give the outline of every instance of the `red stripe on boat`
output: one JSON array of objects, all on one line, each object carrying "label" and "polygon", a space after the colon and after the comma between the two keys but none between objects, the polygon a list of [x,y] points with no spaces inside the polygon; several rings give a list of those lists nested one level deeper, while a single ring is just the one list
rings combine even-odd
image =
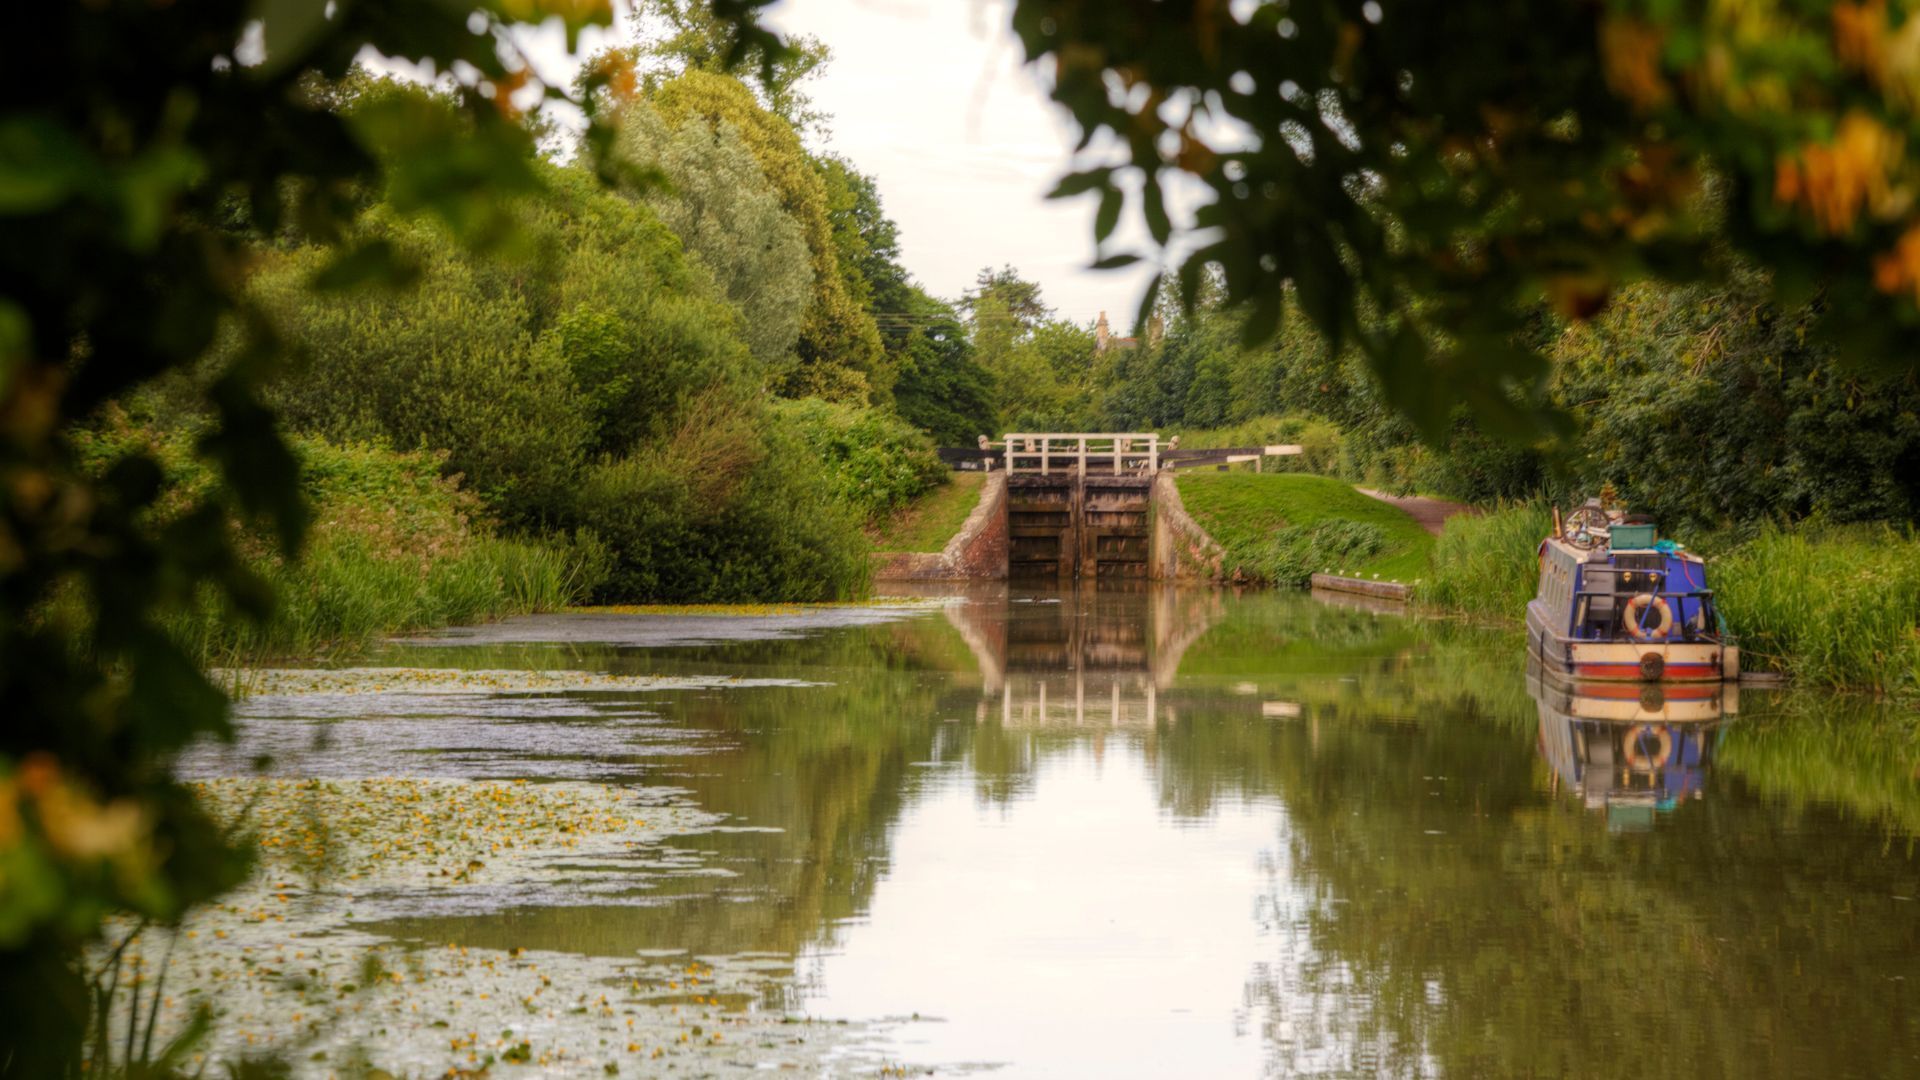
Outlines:
[{"label": "red stripe on boat", "polygon": [[[1573,666],[1578,677],[1609,679],[1640,680],[1644,677],[1638,663],[1577,663]],[[1659,681],[1683,678],[1711,678],[1717,674],[1717,665],[1701,663],[1670,663],[1665,665],[1661,680],[1645,680]]]}]

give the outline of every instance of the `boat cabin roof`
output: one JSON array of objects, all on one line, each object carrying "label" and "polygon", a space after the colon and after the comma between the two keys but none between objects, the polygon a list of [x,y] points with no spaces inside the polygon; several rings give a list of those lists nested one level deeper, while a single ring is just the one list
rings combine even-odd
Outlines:
[{"label": "boat cabin roof", "polygon": [[[1546,538],[1545,544],[1564,553],[1575,562],[1590,564],[1607,563],[1616,552],[1603,540],[1590,550],[1582,550],[1573,546],[1557,535]],[[1637,553],[1650,552],[1662,554],[1667,557],[1693,563],[1704,563],[1704,559],[1690,551],[1683,550],[1665,551],[1653,548],[1632,548],[1620,553]]]}]

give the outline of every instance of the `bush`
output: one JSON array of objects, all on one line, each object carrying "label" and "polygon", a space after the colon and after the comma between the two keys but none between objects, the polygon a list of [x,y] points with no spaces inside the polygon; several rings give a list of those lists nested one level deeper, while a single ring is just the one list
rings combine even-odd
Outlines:
[{"label": "bush", "polygon": [[523,298],[499,291],[494,280],[458,257],[445,239],[422,227],[393,228],[392,237],[423,263],[423,278],[409,293],[360,293],[316,299],[305,284],[327,256],[318,248],[270,259],[249,287],[289,338],[301,344],[304,368],[275,382],[271,395],[291,428],[341,443],[376,440],[407,449],[430,447],[446,451],[450,467],[505,517],[534,519],[564,485],[589,436],[588,416],[571,373],[553,350],[536,349],[525,329],[530,317]]},{"label": "bush", "polygon": [[737,432],[716,424],[690,424],[662,448],[620,459],[606,458],[588,471],[573,502],[573,518],[605,546],[611,567],[596,596],[607,602],[659,601],[674,602],[824,601],[856,597],[869,585],[868,545],[855,510],[841,497],[836,480],[822,469],[796,429],[776,412],[757,431],[736,413]]},{"label": "bush", "polygon": [[[302,483],[316,518],[306,546],[297,560],[283,559],[262,536],[243,539],[254,570],[273,591],[272,614],[262,623],[246,619],[207,596],[168,621],[170,631],[204,661],[234,663],[271,656],[308,655],[325,650],[353,651],[386,634],[559,608],[586,594],[599,572],[595,539],[498,539],[478,517],[479,499],[440,474],[445,455],[425,452],[401,453],[365,445],[338,447],[313,438],[298,438],[291,443],[302,464]],[[88,458],[103,468],[134,442],[155,447],[166,469],[169,492],[153,525],[160,526],[178,494],[211,482],[209,472],[192,456],[190,432],[159,433],[110,414],[109,424],[81,436]]]},{"label": "bush", "polygon": [[1432,550],[1432,570],[1417,592],[1421,602],[1478,616],[1517,621],[1523,617],[1525,606],[1536,594],[1539,578],[1538,547],[1551,530],[1551,512],[1543,502],[1508,505],[1481,515],[1462,515],[1448,519]]},{"label": "bush", "polygon": [[777,413],[810,454],[824,466],[834,491],[864,520],[872,521],[907,504],[945,481],[947,470],[924,435],[893,414],[878,409],[831,403],[816,398],[778,403]]}]

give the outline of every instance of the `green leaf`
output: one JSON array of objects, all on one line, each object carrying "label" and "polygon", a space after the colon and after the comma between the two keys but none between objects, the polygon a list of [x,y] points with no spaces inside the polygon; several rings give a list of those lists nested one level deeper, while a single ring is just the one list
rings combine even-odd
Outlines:
[{"label": "green leaf", "polygon": [[1092,264],[1091,269],[1098,270],[1111,270],[1123,268],[1132,265],[1141,261],[1141,256],[1129,253],[1122,253],[1103,258]]},{"label": "green leaf", "polygon": [[1277,288],[1264,293],[1254,300],[1252,309],[1241,329],[1241,343],[1250,348],[1258,346],[1270,340],[1278,331],[1283,311],[1283,295]]},{"label": "green leaf", "polygon": [[1062,199],[1109,187],[1113,170],[1110,166],[1066,175],[1045,198],[1052,199]]},{"label": "green leaf", "polygon": [[1149,283],[1136,313],[1135,325],[1143,328],[1147,326],[1153,313],[1164,277],[1164,272],[1156,274]]},{"label": "green leaf", "polygon": [[27,215],[50,209],[84,189],[95,174],[95,162],[89,151],[60,126],[42,116],[15,114],[0,121],[0,215]]}]

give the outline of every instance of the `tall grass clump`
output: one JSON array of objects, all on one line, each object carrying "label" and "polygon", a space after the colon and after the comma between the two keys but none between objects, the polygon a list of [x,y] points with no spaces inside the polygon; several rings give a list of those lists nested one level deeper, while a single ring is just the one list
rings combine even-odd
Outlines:
[{"label": "tall grass clump", "polygon": [[360,538],[321,532],[298,561],[273,564],[264,571],[275,595],[272,615],[262,623],[238,618],[213,604],[204,604],[176,619],[175,632],[206,660],[230,663],[275,656],[309,656],[326,652],[354,652],[385,635],[562,608],[585,594],[584,564],[573,550],[555,544],[493,537],[478,538],[454,551],[427,558],[376,548]]},{"label": "tall grass clump", "polygon": [[[312,437],[295,437],[291,445],[300,460],[303,491],[313,511],[313,525],[299,557],[288,559],[269,538],[242,528],[240,545],[253,571],[270,590],[274,602],[266,619],[247,618],[208,596],[171,614],[168,630],[203,662],[233,664],[262,658],[357,650],[381,635],[557,608],[583,597],[606,574],[605,548],[591,532],[543,539],[496,537],[479,499],[444,472],[446,454],[426,451],[401,452],[366,444],[340,446]],[[162,463],[166,486],[150,516],[153,527],[164,528],[192,496],[214,489],[217,479],[193,451],[193,431],[158,429],[112,411],[100,425],[78,436],[86,461],[103,471],[130,449],[144,449]],[[85,617],[77,597],[64,597],[48,617]]]},{"label": "tall grass clump", "polygon": [[1551,530],[1551,510],[1543,503],[1520,503],[1477,515],[1463,515],[1448,519],[1433,548],[1431,573],[1418,589],[1418,600],[1428,605],[1482,617],[1518,620],[1537,591],[1539,575],[1538,546]]},{"label": "tall grass clump", "polygon": [[1879,526],[1786,531],[1772,526],[1712,564],[1711,579],[1721,613],[1741,645],[1744,666],[1782,672],[1803,683],[1897,693],[1920,690],[1920,537],[1913,530]]}]

